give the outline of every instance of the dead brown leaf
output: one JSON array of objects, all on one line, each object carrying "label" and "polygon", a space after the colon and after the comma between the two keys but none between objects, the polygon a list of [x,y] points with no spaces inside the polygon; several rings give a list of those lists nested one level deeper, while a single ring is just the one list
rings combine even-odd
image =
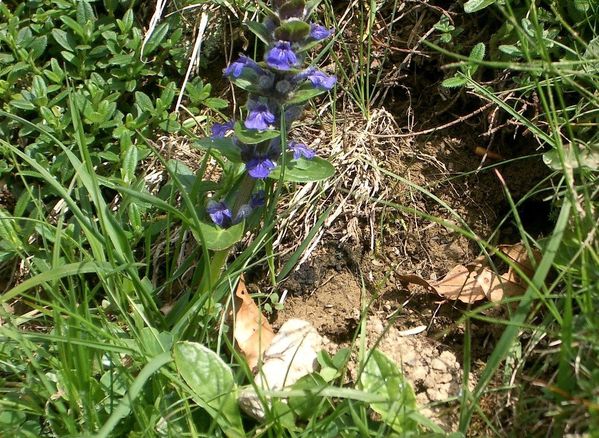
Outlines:
[{"label": "dead brown leaf", "polygon": [[[518,243],[513,245],[499,245],[498,249],[519,266],[522,271],[528,278],[532,278],[535,272],[535,268],[541,260],[542,256],[541,252],[533,247],[532,254],[534,258],[534,264],[529,256],[526,246],[521,243]],[[523,284],[524,282],[511,266],[506,274],[509,281],[519,284]]]},{"label": "dead brown leaf", "polygon": [[[415,275],[399,275],[399,281],[405,284],[417,284],[449,300],[458,300],[468,304],[472,304],[485,298],[493,302],[500,302],[503,298],[521,295],[525,290],[522,281],[511,268],[506,273],[500,274],[490,268],[485,257],[480,257],[466,265],[460,264],[451,269],[442,279],[436,282],[429,282]],[[499,245],[499,249],[520,266],[523,272],[530,276],[534,275],[534,269],[525,247],[521,244],[514,245]],[[533,251],[537,264],[541,257],[540,251]]]},{"label": "dead brown leaf", "polygon": [[457,265],[447,273],[445,277],[433,285],[434,288],[438,294],[448,299],[461,301],[469,304],[485,299],[486,295],[478,279],[480,272],[480,267],[473,266],[469,267],[461,265]]},{"label": "dead brown leaf", "polygon": [[476,280],[482,289],[485,295],[490,301],[495,302],[501,301],[503,298],[520,295],[524,292],[524,289],[518,284],[510,280],[506,274],[500,275],[493,271],[488,267],[484,267],[481,272],[477,275]]},{"label": "dead brown leaf", "polygon": [[234,323],[234,329],[233,334],[236,341],[250,368],[256,367],[263,353],[271,343],[274,336],[273,330],[265,316],[260,311],[248,292],[243,279],[240,279],[236,292],[236,305],[237,311]]}]

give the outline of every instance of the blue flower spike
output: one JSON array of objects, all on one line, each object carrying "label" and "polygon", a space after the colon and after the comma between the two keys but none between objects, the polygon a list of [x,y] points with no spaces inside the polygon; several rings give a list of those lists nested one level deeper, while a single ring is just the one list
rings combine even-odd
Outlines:
[{"label": "blue flower spike", "polygon": [[[236,136],[232,121],[225,123],[215,123],[212,127],[212,139],[230,137],[239,150],[241,160],[245,165],[245,173],[255,180],[267,179],[280,162],[282,152],[287,154],[295,160],[311,160],[316,156],[316,152],[303,143],[295,141],[286,141],[287,151],[282,151],[281,144],[290,131],[293,123],[301,117],[307,102],[313,95],[309,90],[329,91],[337,84],[337,78],[333,75],[328,75],[314,67],[305,64],[306,53],[317,42],[323,41],[334,35],[334,30],[317,23],[310,22],[308,18],[314,10],[314,3],[303,0],[269,0],[269,15],[264,20],[261,27],[265,31],[259,36],[267,43],[263,61],[257,62],[242,54],[222,71],[232,83],[248,92],[245,118],[240,122],[242,129]],[[216,225],[225,228],[245,220],[257,209],[265,204],[265,191],[259,191],[244,199],[237,200],[241,206],[232,212],[224,202],[209,201],[206,212]],[[273,138],[273,130],[279,129],[281,117],[285,118],[286,130],[282,130],[279,136]],[[236,199],[229,194],[226,199]],[[315,168],[322,162],[317,160]]]}]

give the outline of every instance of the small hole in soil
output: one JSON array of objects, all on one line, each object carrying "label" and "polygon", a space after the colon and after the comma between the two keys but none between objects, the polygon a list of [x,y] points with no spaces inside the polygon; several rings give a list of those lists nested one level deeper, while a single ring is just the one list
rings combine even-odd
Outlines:
[{"label": "small hole in soil", "polygon": [[[537,199],[532,198],[525,201],[520,204],[517,209],[523,227],[528,233],[534,237],[546,236],[551,233],[555,223],[555,219],[551,207],[551,203]],[[502,230],[502,242],[516,242],[522,240],[519,232],[510,207],[506,206],[505,210],[500,217],[511,216]]]}]

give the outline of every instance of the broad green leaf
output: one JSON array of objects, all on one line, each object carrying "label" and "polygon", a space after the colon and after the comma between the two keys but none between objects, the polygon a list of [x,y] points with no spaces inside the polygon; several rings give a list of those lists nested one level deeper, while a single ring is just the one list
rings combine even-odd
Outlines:
[{"label": "broad green leaf", "polygon": [[215,352],[198,343],[190,342],[178,342],[174,348],[174,360],[180,375],[189,386],[192,392],[192,397],[194,401],[214,418],[228,437],[246,437],[237,403],[237,388],[230,369]]},{"label": "broad green leaf", "polygon": [[550,169],[562,172],[566,169],[576,171],[581,171],[581,168],[586,168],[595,172],[599,170],[599,147],[580,148],[576,152],[570,145],[564,146],[563,155],[563,163],[558,152],[556,149],[551,150],[543,154],[543,161]]},{"label": "broad green leaf", "polygon": [[36,38],[31,44],[28,49],[31,59],[35,60],[41,56],[45,52],[47,45],[47,38],[44,34],[43,36]]},{"label": "broad green leaf", "polygon": [[292,98],[286,103],[289,105],[295,105],[303,103],[317,96],[326,92],[326,90],[321,89],[313,87],[311,84],[305,84],[298,89],[294,94]]},{"label": "broad green leaf", "polygon": [[93,10],[90,4],[87,0],[79,0],[77,3],[77,9],[76,14],[77,22],[82,25],[85,25],[89,21],[93,22],[95,19],[95,15]]},{"label": "broad green leaf", "polygon": [[415,432],[417,427],[416,422],[409,417],[416,409],[416,398],[412,388],[395,363],[378,350],[374,349],[368,357],[367,362],[360,377],[360,382],[364,391],[385,397],[387,401],[381,402],[374,402],[370,404],[371,408],[381,416],[384,422],[388,424],[398,433]]},{"label": "broad green leaf", "polygon": [[135,101],[142,111],[146,112],[151,113],[154,111],[154,106],[152,102],[152,101],[148,95],[140,91],[136,91],[135,94]]},{"label": "broad green leaf", "polygon": [[305,391],[304,395],[289,397],[288,402],[289,406],[295,414],[297,416],[302,419],[307,419],[319,411],[322,397],[318,395],[319,390],[326,386],[326,381],[318,374],[309,374],[301,378],[293,384],[292,389]]},{"label": "broad green leaf", "polygon": [[173,343],[173,337],[171,333],[167,332],[160,332],[156,329],[152,327],[145,327],[141,329],[140,336],[141,344],[145,354],[149,357],[153,357],[166,352],[170,351]]},{"label": "broad green leaf", "polygon": [[204,149],[213,149],[218,151],[224,156],[231,161],[237,163],[241,163],[242,161],[239,147],[235,144],[232,138],[215,138],[217,139],[204,138],[193,141],[192,145]]},{"label": "broad green leaf", "polygon": [[137,166],[138,158],[138,150],[137,145],[131,144],[127,149],[124,155],[122,163],[122,174],[123,180],[127,183],[132,182],[135,176],[135,171]]},{"label": "broad green leaf", "polygon": [[210,97],[210,98],[205,99],[203,103],[208,107],[212,109],[223,109],[228,107],[229,103],[227,100],[219,98]]},{"label": "broad green leaf", "polygon": [[[285,181],[294,182],[311,182],[324,180],[332,176],[335,171],[334,167],[326,160],[319,157],[314,157],[313,159],[309,160],[302,158],[288,162],[285,169],[284,178]],[[269,177],[273,179],[277,179],[280,177],[281,167],[277,166],[271,173]]]},{"label": "broad green leaf", "polygon": [[280,136],[279,130],[265,130],[267,131],[250,130],[245,128],[237,121],[234,128],[236,137],[243,143],[248,144],[257,144]]},{"label": "broad green leaf", "polygon": [[81,24],[71,18],[71,17],[64,15],[59,18],[62,22],[72,30],[80,37],[85,41],[86,35],[85,29],[82,26]]},{"label": "broad green leaf", "polygon": [[258,22],[250,21],[245,24],[251,32],[255,34],[262,42],[268,45],[271,43],[271,39],[270,34],[266,26]]},{"label": "broad green leaf", "polygon": [[2,208],[0,208],[0,241],[2,241],[7,245],[5,246],[10,246],[11,250],[19,251],[23,250],[24,246],[20,238],[21,234],[19,231],[19,228],[15,218],[10,215]]},{"label": "broad green leaf", "polygon": [[113,431],[117,424],[131,412],[131,405],[140,394],[144,388],[148,388],[148,379],[156,372],[172,360],[170,353],[162,353],[149,361],[139,373],[133,382],[130,386],[126,395],[122,397],[119,403],[113,411],[108,419],[100,429],[94,436],[96,438],[107,438],[110,436],[114,436]]},{"label": "broad green leaf", "polygon": [[510,56],[517,57],[523,56],[523,54],[521,50],[515,46],[513,45],[500,45],[498,48],[501,52],[506,54]]},{"label": "broad green leaf", "polygon": [[154,31],[146,43],[143,50],[143,55],[148,56],[158,48],[166,36],[168,32],[170,27],[168,23],[163,23],[156,27]]},{"label": "broad green leaf", "polygon": [[495,3],[496,3],[497,0],[468,0],[464,5],[464,11],[467,13],[473,13],[481,10]]},{"label": "broad green leaf", "polygon": [[51,32],[54,39],[57,43],[69,52],[73,52],[75,48],[75,44],[73,41],[71,36],[65,31],[61,29],[55,28]]},{"label": "broad green leaf", "polygon": [[177,179],[183,187],[186,193],[191,193],[194,185],[198,178],[193,171],[187,165],[180,161],[173,159],[169,159],[166,164],[167,168],[173,177]]},{"label": "broad green leaf", "polygon": [[[239,241],[240,241],[243,236],[244,228],[244,222],[232,226],[228,228],[221,228],[213,224],[209,224],[204,222],[199,223],[200,230],[205,240],[206,245],[209,250],[219,251],[224,250],[229,248]],[[202,242],[198,235],[198,242]]]}]

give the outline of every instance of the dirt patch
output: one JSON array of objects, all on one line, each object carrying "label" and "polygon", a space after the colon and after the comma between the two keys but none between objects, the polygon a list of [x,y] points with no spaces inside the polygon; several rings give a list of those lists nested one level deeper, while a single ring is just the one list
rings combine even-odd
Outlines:
[{"label": "dirt patch", "polygon": [[[462,381],[462,368],[456,356],[457,351],[427,335],[426,326],[418,325],[422,321],[417,312],[407,310],[398,317],[386,318],[391,314],[395,314],[399,307],[399,303],[383,299],[374,302],[370,307],[366,325],[367,348],[378,348],[399,365],[416,392],[418,404],[424,408],[423,413],[451,430],[456,429],[458,420],[456,410],[444,401],[459,396]],[[315,277],[317,269],[311,266],[301,269],[284,284],[296,286],[299,282],[296,277],[303,278],[301,272],[309,272],[309,278],[315,280],[312,286],[322,281],[312,293],[301,296],[292,296],[286,302],[285,309],[277,314],[276,327],[293,318],[309,320],[325,339],[325,348],[330,354],[334,354],[341,348],[349,347],[356,351],[353,337],[357,334],[361,316],[361,308],[372,299],[371,295],[362,288],[355,274],[345,268],[339,271],[332,269],[321,271],[322,277]],[[349,366],[349,378],[355,382],[358,373],[357,356],[355,353]]]},{"label": "dirt patch", "polygon": [[[299,218],[316,217],[326,205],[334,204],[336,215],[320,236],[320,244],[278,288],[287,295],[284,309],[278,313],[275,326],[291,318],[307,319],[328,341],[325,348],[332,353],[343,347],[351,347],[360,325],[361,309],[365,309],[367,346],[378,348],[399,364],[415,390],[418,402],[425,414],[449,430],[457,429],[458,396],[463,385],[463,355],[464,327],[461,321],[467,305],[444,301],[438,296],[417,287],[408,288],[399,281],[398,275],[415,274],[429,280],[441,279],[454,266],[472,261],[482,253],[477,238],[495,243],[513,243],[518,234],[510,218],[506,189],[517,202],[548,174],[538,157],[518,159],[534,152],[534,147],[526,144],[506,145],[500,151],[506,163],[491,162],[476,153],[480,133],[467,127],[457,127],[431,137],[412,139],[403,137],[391,114],[382,109],[374,113],[375,122],[359,122],[359,118],[348,117],[338,122],[341,140],[332,140],[333,159],[343,176],[332,182],[325,202],[311,213],[285,223],[287,230],[302,230]],[[501,333],[501,328],[493,324],[473,321],[471,325],[471,389]],[[548,222],[545,215],[543,221],[524,223],[534,237],[544,233],[537,225]],[[486,311],[485,316],[502,319],[506,309],[499,306]],[[542,211],[539,197],[533,196],[519,208],[523,211],[534,201],[533,210]],[[460,228],[462,233],[451,229],[446,224]],[[305,131],[301,135],[309,138],[309,132]]]},{"label": "dirt patch", "polygon": [[284,310],[278,313],[276,325],[280,325],[288,319],[296,318],[308,320],[312,323],[319,333],[338,343],[342,343],[351,339],[355,333],[360,316],[361,290],[357,281],[353,274],[346,270],[340,272],[334,271],[328,271],[323,278],[323,283],[318,288],[318,292],[302,297],[293,297],[287,301]]}]

